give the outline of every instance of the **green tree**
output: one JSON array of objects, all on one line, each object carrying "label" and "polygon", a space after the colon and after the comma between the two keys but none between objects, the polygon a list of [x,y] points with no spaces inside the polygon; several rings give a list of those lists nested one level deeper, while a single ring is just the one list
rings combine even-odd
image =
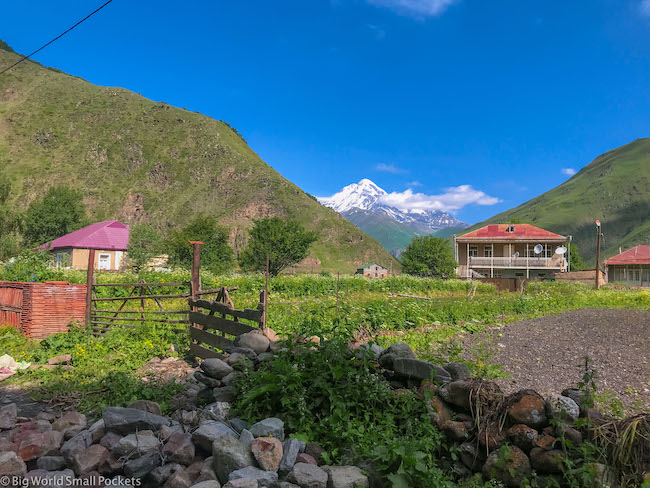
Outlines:
[{"label": "green tree", "polygon": [[586,265],[583,260],[583,259],[579,252],[577,245],[572,243],[569,247],[569,255],[570,265],[571,271],[579,271],[587,269]]},{"label": "green tree", "polygon": [[77,230],[87,224],[85,206],[83,202],[83,194],[79,191],[65,186],[51,187],[45,196],[31,203],[23,217],[24,235],[29,244],[41,244]]},{"label": "green tree", "polygon": [[139,269],[143,267],[154,257],[163,253],[163,239],[159,232],[151,226],[147,224],[136,224],[130,229],[129,240],[127,250],[129,262],[135,267]]},{"label": "green tree", "polygon": [[402,268],[403,272],[414,275],[423,276],[449,277],[453,275],[457,264],[454,257],[453,251],[446,239],[429,236],[423,236],[419,237],[414,237],[401,256]]},{"label": "green tree", "polygon": [[203,242],[201,254],[201,267],[216,274],[230,270],[233,265],[233,250],[228,244],[228,230],[217,225],[213,218],[205,216],[198,216],[183,229],[171,233],[166,245],[169,255],[169,264],[176,267],[191,268],[193,256],[193,245],[188,241],[199,241]]},{"label": "green tree", "polygon": [[295,220],[283,220],[277,217],[254,220],[254,225],[250,232],[250,238],[246,246],[242,251],[239,257],[239,262],[242,268],[258,271],[264,271],[266,267],[266,255],[269,254],[269,274],[275,276],[287,267],[301,261],[308,256],[310,245],[318,239],[316,233],[307,230]]}]

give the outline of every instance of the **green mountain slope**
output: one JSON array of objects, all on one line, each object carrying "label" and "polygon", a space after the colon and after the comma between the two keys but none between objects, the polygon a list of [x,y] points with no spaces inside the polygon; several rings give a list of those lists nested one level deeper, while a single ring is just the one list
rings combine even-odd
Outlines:
[{"label": "green mountain slope", "polygon": [[517,218],[522,223],[529,223],[560,234],[572,236],[585,260],[593,266],[595,262],[596,244],[595,219],[601,220],[603,226],[604,242],[601,254],[606,258],[619,253],[619,246],[624,250],[639,244],[650,244],[650,138],[644,138],[610,151],[598,157],[563,184],[517,207],[497,215],[468,229],[472,230],[491,223],[508,223]]},{"label": "green mountain slope", "polygon": [[426,234],[426,232],[419,232],[414,228],[401,223],[385,214],[358,209],[355,208],[344,213],[346,219],[353,223],[367,234],[377,239],[384,248],[388,250],[394,255],[399,256],[399,253],[405,249],[414,236]]},{"label": "green mountain slope", "polygon": [[[262,161],[240,136],[224,123],[199,114],[146,99],[125,89],[95,86],[83,80],[28,61],[0,76],[0,177],[12,181],[11,202],[22,209],[51,186],[65,184],[83,190],[90,218],[95,221],[116,218],[126,223],[149,222],[163,231],[184,224],[196,214],[210,215],[230,229],[231,242],[237,249],[243,245],[252,219],[273,216],[295,218],[320,235],[305,266],[311,269],[351,271],[359,265],[368,262],[399,266],[377,241],[366,235],[334,211],[321,205]],[[0,41],[0,68],[20,58]]]}]

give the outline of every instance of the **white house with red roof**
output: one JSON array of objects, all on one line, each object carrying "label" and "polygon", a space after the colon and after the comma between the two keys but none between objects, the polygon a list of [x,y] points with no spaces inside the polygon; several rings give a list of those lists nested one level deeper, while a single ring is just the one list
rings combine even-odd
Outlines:
[{"label": "white house with red roof", "polygon": [[96,252],[95,266],[98,270],[117,271],[121,268],[129,239],[129,227],[117,221],[106,221],[92,224],[40,246],[41,249],[49,250],[55,254],[57,267],[71,267],[75,269],[85,270],[88,266],[89,250],[93,248]]},{"label": "white house with red roof", "polygon": [[554,273],[563,272],[569,270],[568,251],[571,238],[554,233],[529,224],[495,224],[486,226],[454,238],[456,260],[460,264],[457,270],[458,276],[470,278],[551,278]]},{"label": "white house with red roof", "polygon": [[636,286],[650,286],[650,245],[639,245],[606,260],[605,264],[607,272],[608,282],[622,282]]}]

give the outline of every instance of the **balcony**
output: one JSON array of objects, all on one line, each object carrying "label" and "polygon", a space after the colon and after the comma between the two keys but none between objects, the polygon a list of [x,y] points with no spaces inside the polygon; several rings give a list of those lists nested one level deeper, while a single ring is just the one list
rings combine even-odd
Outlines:
[{"label": "balcony", "polygon": [[565,269],[567,265],[566,259],[558,255],[550,258],[540,257],[479,257],[469,257],[469,263],[470,267],[484,267],[507,268],[548,268]]}]

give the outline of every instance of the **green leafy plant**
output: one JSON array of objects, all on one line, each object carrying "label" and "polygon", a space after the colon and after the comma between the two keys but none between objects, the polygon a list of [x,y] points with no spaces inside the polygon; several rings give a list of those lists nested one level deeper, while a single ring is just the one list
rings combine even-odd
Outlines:
[{"label": "green leafy plant", "polygon": [[418,236],[413,239],[402,254],[401,258],[402,268],[405,273],[420,276],[432,276],[445,278],[454,276],[457,264],[455,260],[453,251],[446,239],[429,236]]}]

